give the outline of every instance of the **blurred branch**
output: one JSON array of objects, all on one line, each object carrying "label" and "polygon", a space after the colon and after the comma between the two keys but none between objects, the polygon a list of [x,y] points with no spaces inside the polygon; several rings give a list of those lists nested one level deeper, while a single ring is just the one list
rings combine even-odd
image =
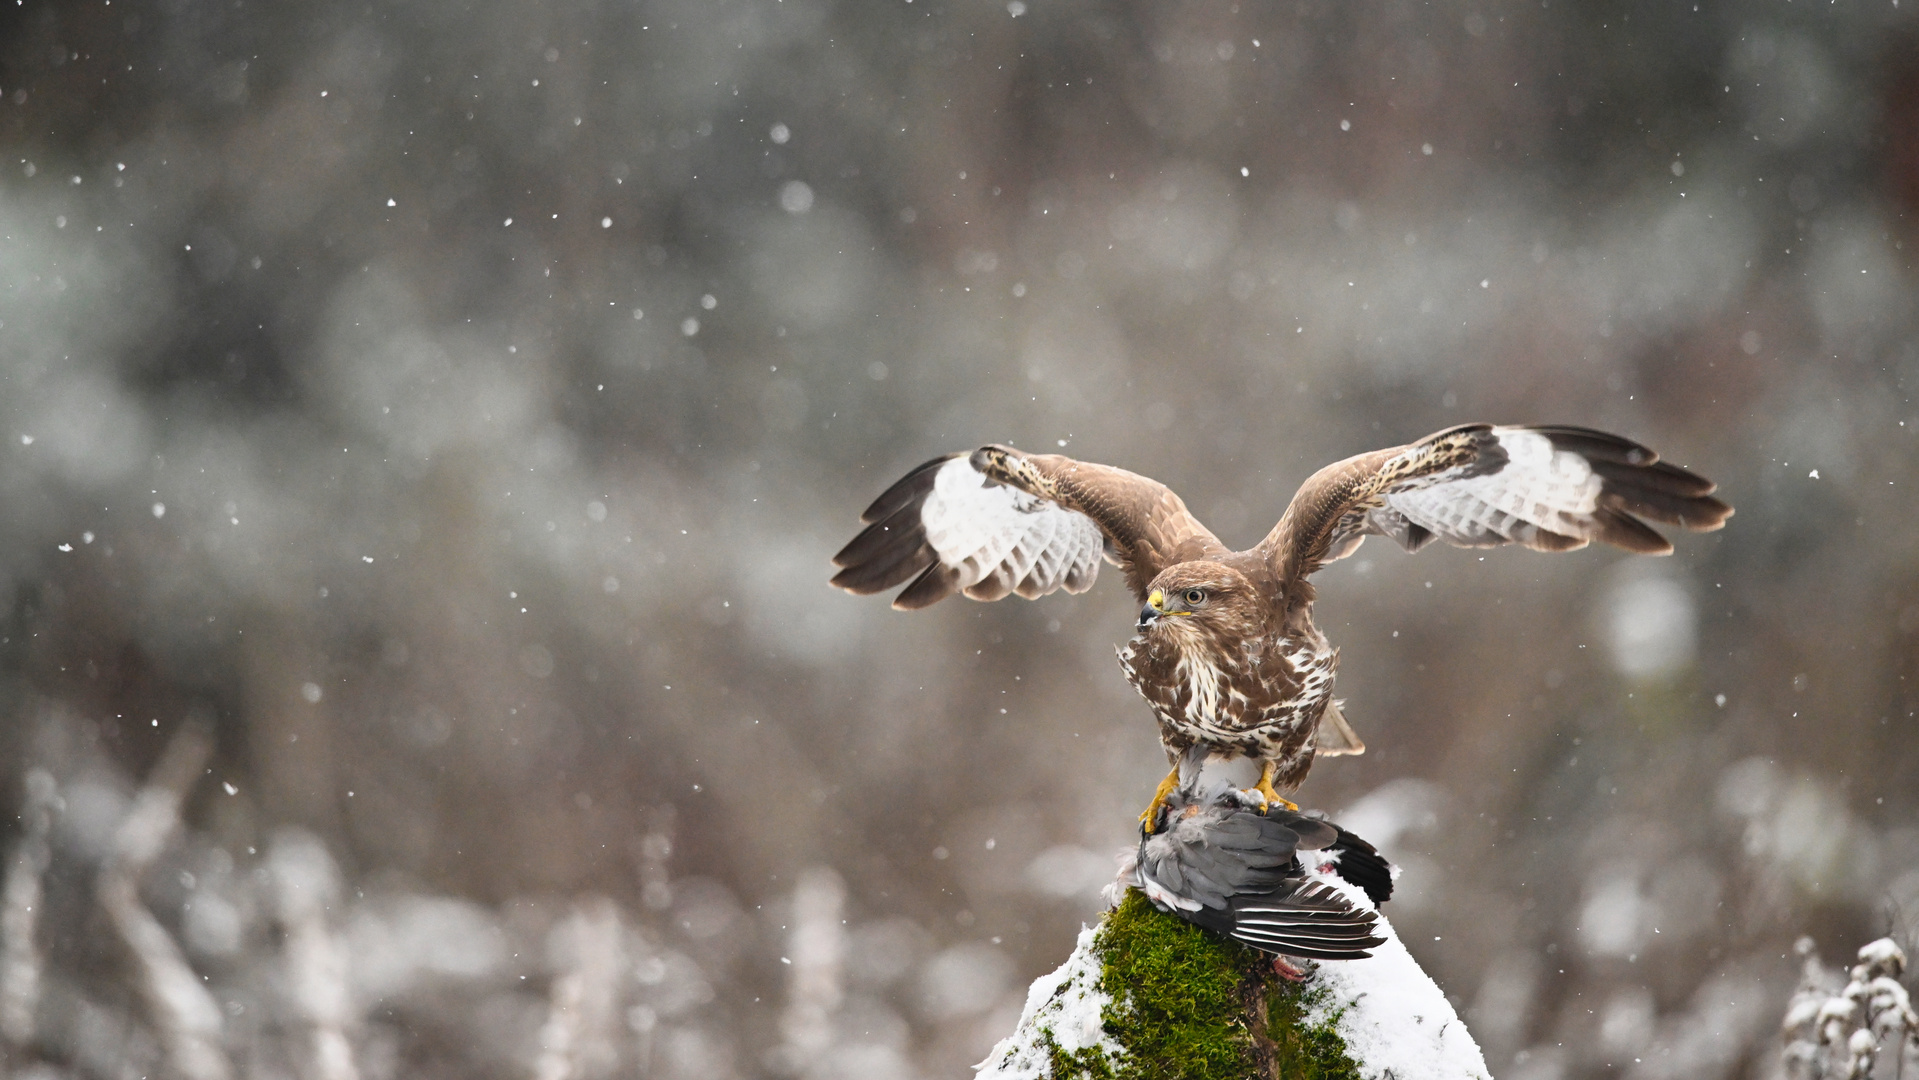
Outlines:
[{"label": "blurred branch", "polygon": [[[1782,1057],[1786,1074],[1811,1080],[1861,1080],[1879,1074],[1898,1080],[1919,1023],[1906,989],[1899,983],[1908,958],[1889,936],[1861,947],[1842,987],[1840,974],[1824,969],[1810,938],[1801,938],[1794,947],[1804,959],[1801,984],[1790,1003],[1781,1027],[1787,1044]],[[1886,1050],[1889,1068],[1876,1068]]]},{"label": "blurred branch", "polygon": [[582,900],[569,918],[554,929],[550,947],[551,959],[560,972],[552,984],[548,1019],[540,1032],[541,1049],[534,1073],[538,1080],[580,1080],[611,1075],[618,1065],[618,1022],[622,1000],[621,985],[629,967],[624,947],[624,930],[617,908],[608,898],[595,896]]},{"label": "blurred branch", "polygon": [[58,801],[57,788],[52,775],[35,767],[25,777],[25,796],[21,817],[25,831],[7,873],[0,917],[0,1035],[15,1047],[28,1045],[35,1036],[35,1015],[39,999],[42,959],[36,943],[36,930],[43,896],[42,879],[51,858],[47,836]]},{"label": "blurred branch", "polygon": [[845,948],[844,922],[845,886],[840,876],[828,867],[814,866],[803,870],[794,893],[789,944],[788,1004],[780,1025],[785,1044],[780,1048],[778,1064],[788,1073],[800,1073],[816,1063],[833,1043],[836,1016],[843,999],[842,976]]},{"label": "blurred branch", "polygon": [[268,856],[278,917],[285,931],[285,963],[292,1002],[310,1030],[311,1048],[306,1074],[314,1080],[359,1080],[349,1033],[357,1024],[347,983],[348,956],[346,946],[330,925],[327,913],[340,894],[341,884],[339,869],[319,839],[301,829],[285,829],[276,834]]},{"label": "blurred branch", "polygon": [[172,1068],[189,1080],[229,1080],[233,1071],[222,1047],[222,1018],[218,1005],[187,962],[178,944],[139,899],[138,883],[178,829],[180,805],[200,775],[211,750],[211,739],[201,727],[187,724],[169,743],[115,835],[112,853],[101,871],[97,888],[99,902],[138,963],[140,988]]}]

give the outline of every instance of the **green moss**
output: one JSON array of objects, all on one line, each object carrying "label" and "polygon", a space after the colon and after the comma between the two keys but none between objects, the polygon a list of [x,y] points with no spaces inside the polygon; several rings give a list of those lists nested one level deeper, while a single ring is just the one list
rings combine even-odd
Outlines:
[{"label": "green moss", "polygon": [[1113,1065],[1099,1047],[1088,1047],[1075,1051],[1067,1051],[1056,1042],[1050,1031],[1041,1031],[1041,1043],[1048,1055],[1050,1077],[1059,1080],[1069,1078],[1085,1078],[1089,1080],[1118,1080]]},{"label": "green moss", "polygon": [[1292,984],[1273,976],[1269,957],[1156,910],[1135,890],[1104,920],[1094,944],[1103,964],[1099,988],[1113,998],[1104,1015],[1104,1029],[1126,1052],[1115,1062],[1090,1049],[1069,1053],[1045,1036],[1053,1080],[1247,1080],[1250,1076],[1289,1080],[1355,1080],[1359,1075],[1334,1027],[1336,1015],[1308,1027],[1303,1018],[1323,1001],[1310,987]]},{"label": "green moss", "polygon": [[1274,978],[1267,990],[1267,1033],[1271,1043],[1275,1076],[1289,1080],[1361,1080],[1358,1066],[1345,1054],[1345,1044],[1335,1027],[1344,1009],[1334,1009],[1316,1023],[1308,1023],[1308,1015],[1325,1004],[1329,992],[1310,983],[1296,984]]},{"label": "green moss", "polygon": [[1253,1042],[1246,1020],[1245,990],[1250,979],[1256,983],[1259,954],[1156,910],[1135,890],[1105,920],[1094,943],[1103,963],[1099,988],[1113,998],[1105,1014],[1105,1030],[1128,1051],[1124,1064],[1125,1080],[1171,1078],[1243,1078],[1254,1073]]}]

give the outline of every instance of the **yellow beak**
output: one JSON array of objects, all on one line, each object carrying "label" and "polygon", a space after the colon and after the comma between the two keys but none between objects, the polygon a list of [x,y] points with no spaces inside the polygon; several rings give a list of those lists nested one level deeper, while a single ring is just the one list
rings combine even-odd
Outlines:
[{"label": "yellow beak", "polygon": [[1140,612],[1137,629],[1143,631],[1152,626],[1163,616],[1177,613],[1167,612],[1164,607],[1165,597],[1161,590],[1152,590],[1147,599],[1147,604]]}]

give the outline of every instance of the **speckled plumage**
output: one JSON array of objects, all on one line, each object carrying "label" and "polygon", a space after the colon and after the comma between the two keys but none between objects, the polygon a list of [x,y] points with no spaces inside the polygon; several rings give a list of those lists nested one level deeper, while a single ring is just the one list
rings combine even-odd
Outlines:
[{"label": "speckled plumage", "polygon": [[1236,636],[1236,627],[1207,628],[1201,632],[1214,639],[1189,647],[1144,633],[1118,650],[1121,670],[1154,712],[1162,744],[1170,758],[1197,744],[1231,749],[1241,755],[1277,764],[1274,785],[1285,791],[1295,790],[1310,766],[1315,734],[1330,703],[1338,653],[1308,619],[1294,635],[1258,629]]}]

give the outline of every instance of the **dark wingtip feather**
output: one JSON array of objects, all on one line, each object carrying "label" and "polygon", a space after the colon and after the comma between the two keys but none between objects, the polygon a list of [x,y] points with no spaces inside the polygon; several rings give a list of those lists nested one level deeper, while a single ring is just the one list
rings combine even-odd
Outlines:
[{"label": "dark wingtip feather", "polygon": [[937,468],[961,454],[951,453],[930,460],[916,467],[887,489],[871,503],[861,515],[862,523],[873,523],[890,516],[903,507],[920,500],[932,489]]},{"label": "dark wingtip feather", "polygon": [[1663,462],[1647,465],[1635,466],[1603,459],[1588,459],[1593,471],[1610,483],[1686,498],[1704,497],[1717,489],[1714,482],[1680,467]]},{"label": "dark wingtip feather", "polygon": [[996,601],[1002,599],[1013,591],[1013,584],[1008,578],[1005,570],[1001,569],[962,591],[971,599],[986,602]]},{"label": "dark wingtip feather", "polygon": [[1680,468],[1662,463],[1650,468],[1636,468],[1595,461],[1592,468],[1604,481],[1599,504],[1613,510],[1694,531],[1713,531],[1721,528],[1734,511],[1729,504],[1711,495],[1716,486],[1712,482]]},{"label": "dark wingtip feather", "polygon": [[925,608],[957,592],[959,576],[957,568],[947,566],[936,561],[929,566],[904,590],[893,600],[891,606],[896,610],[907,611]]},{"label": "dark wingtip feather", "polygon": [[1689,520],[1685,526],[1694,531],[1716,531],[1724,526],[1727,520],[1736,513],[1735,508],[1716,498],[1702,499],[1704,515],[1696,522]]},{"label": "dark wingtip feather", "polygon": [[1631,466],[1651,466],[1660,461],[1659,455],[1650,448],[1615,434],[1573,425],[1531,425],[1523,429],[1545,435],[1556,449],[1572,451],[1593,462],[1608,462]]},{"label": "dark wingtip feather", "polygon": [[1712,496],[1700,496],[1685,499],[1672,505],[1670,523],[1681,525],[1692,531],[1715,531],[1723,527],[1727,519],[1734,515],[1734,508],[1724,501]]},{"label": "dark wingtip feather", "polygon": [[1585,538],[1557,533],[1534,525],[1524,524],[1515,528],[1512,536],[1513,540],[1532,550],[1550,553],[1561,553],[1581,549],[1590,542]]},{"label": "dark wingtip feather", "polygon": [[1393,892],[1393,881],[1391,865],[1373,845],[1342,827],[1335,825],[1340,837],[1331,848],[1340,856],[1333,870],[1340,877],[1359,887],[1376,906],[1389,901]]},{"label": "dark wingtip feather", "polygon": [[886,549],[900,543],[913,543],[924,537],[917,505],[907,504],[885,518],[868,525],[831,558],[836,566],[847,567],[871,561]]},{"label": "dark wingtip feather", "polygon": [[861,596],[880,592],[917,577],[914,585],[923,587],[909,599],[895,599],[894,607],[924,607],[945,595],[936,584],[927,580],[926,573],[939,559],[928,543],[920,511],[934,486],[939,468],[959,454],[949,454],[921,464],[881,494],[861,515],[866,527],[831,558],[839,570],[830,581],[833,586]]},{"label": "dark wingtip feather", "polygon": [[1657,452],[1621,437],[1591,429],[1564,425],[1539,425],[1527,429],[1546,435],[1556,449],[1574,452],[1584,457],[1603,484],[1600,502],[1603,511],[1594,515],[1599,527],[1597,539],[1631,551],[1649,554],[1670,554],[1673,546],[1638,518],[1698,531],[1711,531],[1721,528],[1734,511],[1730,505],[1712,496],[1717,484],[1705,477],[1661,460]]},{"label": "dark wingtip feather", "polygon": [[1610,545],[1639,554],[1654,555],[1670,555],[1674,549],[1669,540],[1636,518],[1619,510],[1602,506],[1593,512],[1592,517],[1597,529],[1597,539]]},{"label": "dark wingtip feather", "polygon": [[1645,470],[1649,478],[1658,478],[1654,482],[1677,493],[1695,497],[1711,495],[1718,487],[1714,481],[1676,465],[1661,460]]},{"label": "dark wingtip feather", "polygon": [[920,538],[915,538],[910,542],[887,552],[884,558],[877,558],[844,568],[832,578],[830,584],[857,595],[868,595],[894,587],[923,572],[926,567],[937,561],[937,554]]}]

